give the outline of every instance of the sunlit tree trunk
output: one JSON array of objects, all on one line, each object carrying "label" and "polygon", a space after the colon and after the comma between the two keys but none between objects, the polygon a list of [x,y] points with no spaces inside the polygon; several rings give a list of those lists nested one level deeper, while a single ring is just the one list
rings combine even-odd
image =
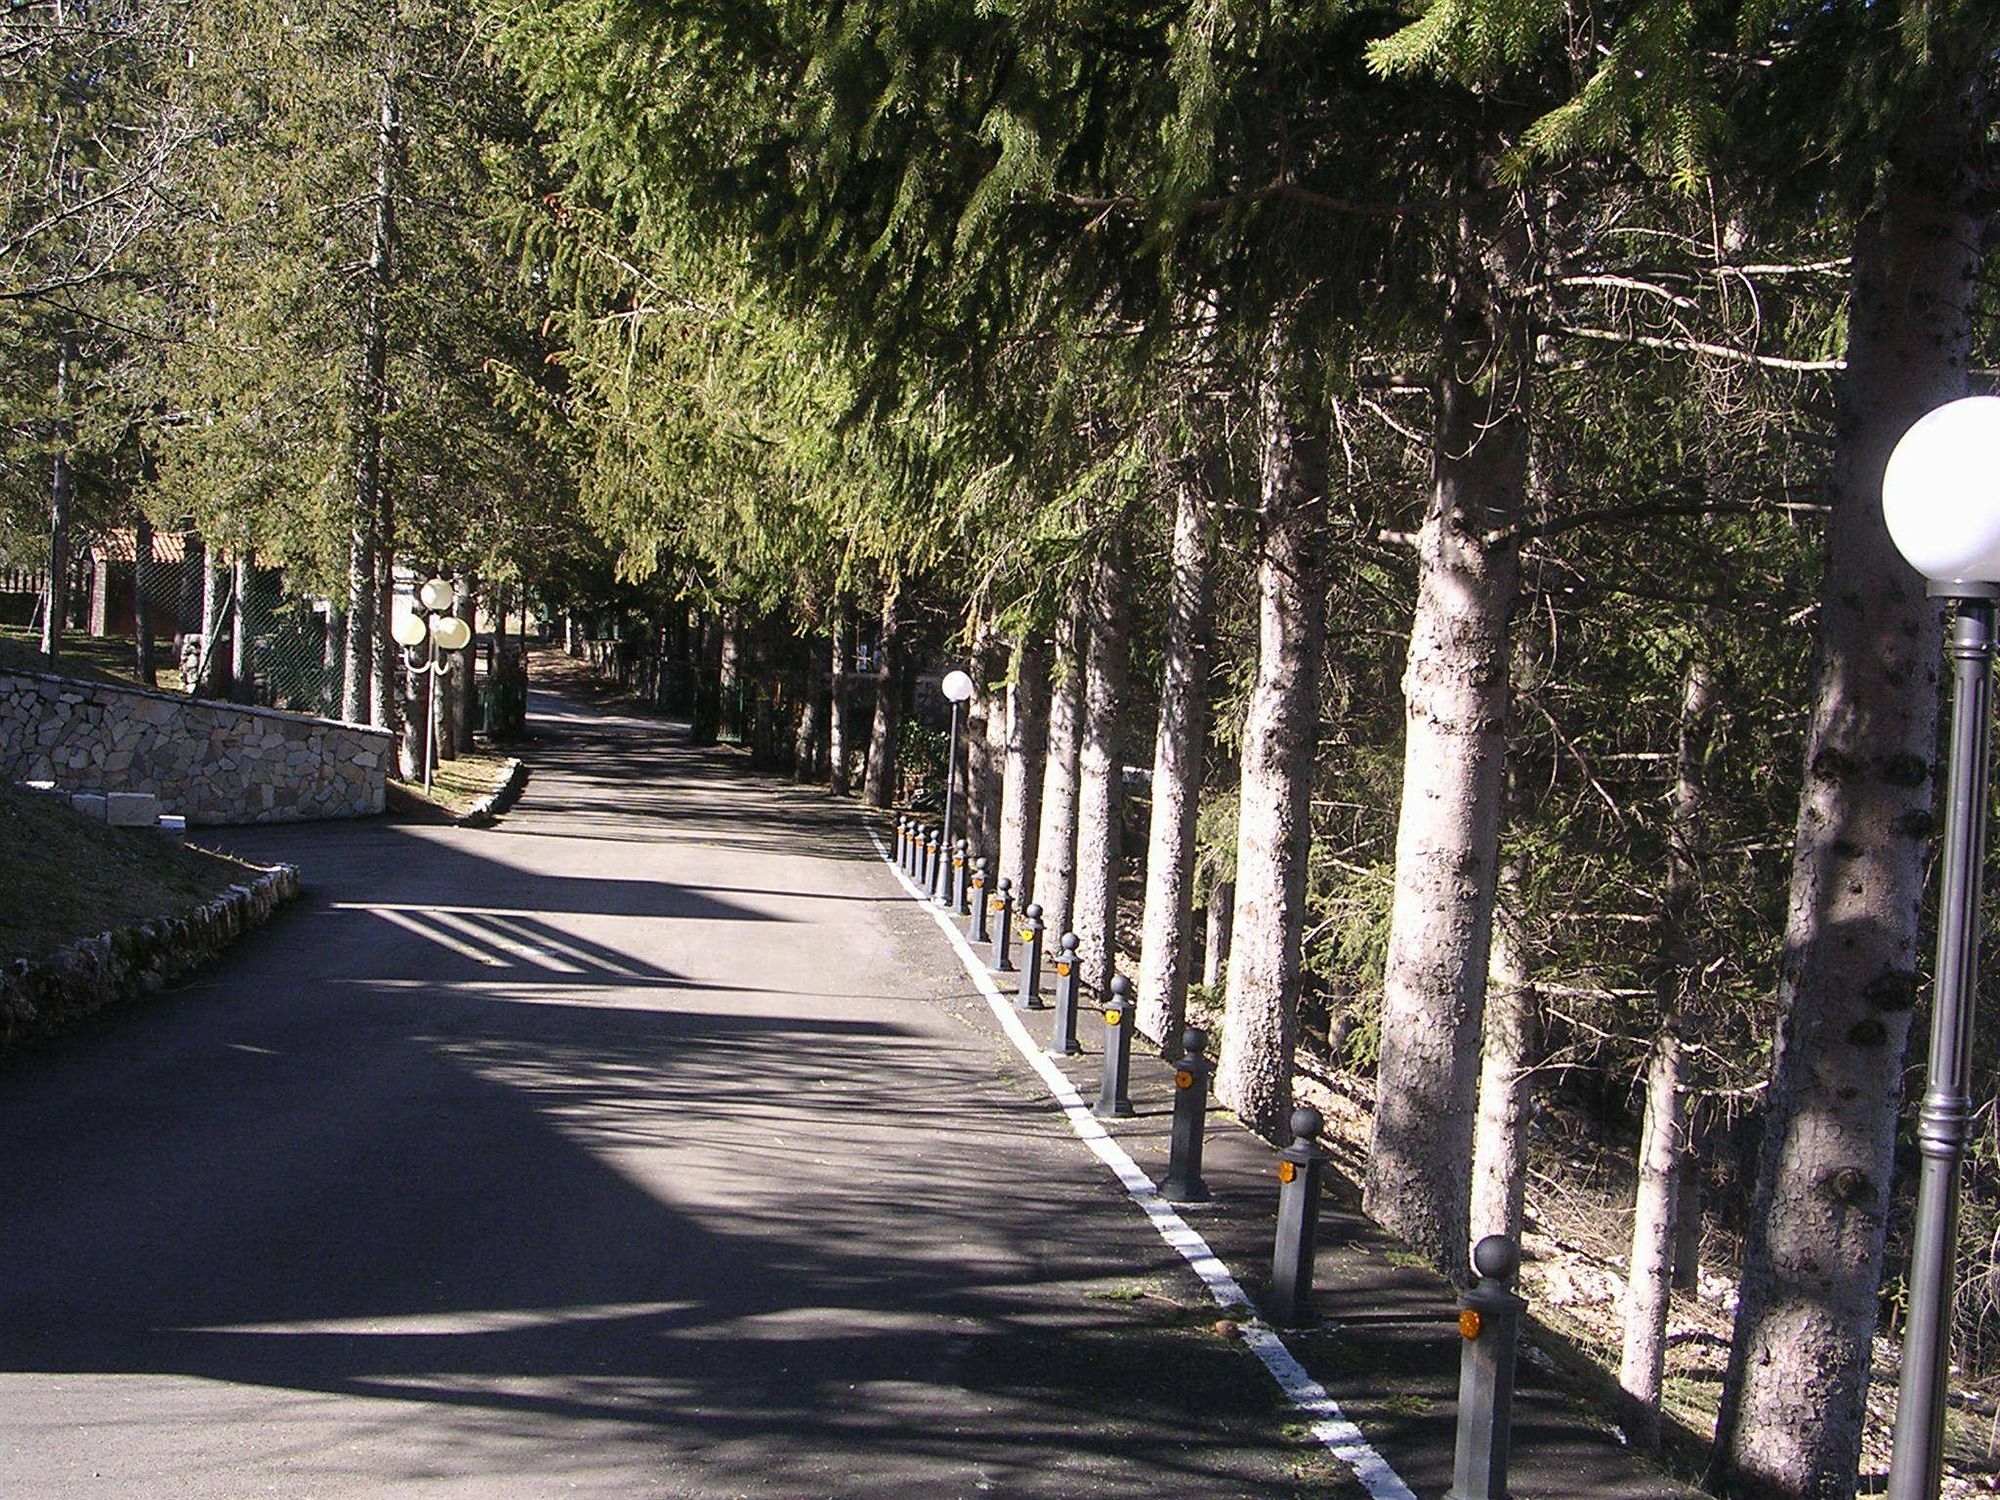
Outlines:
[{"label": "sunlit tree trunk", "polygon": [[1510,621],[1518,590],[1517,526],[1526,486],[1527,323],[1523,298],[1529,243],[1510,196],[1489,187],[1462,212],[1450,310],[1444,335],[1433,447],[1434,486],[1417,542],[1418,594],[1404,677],[1406,738],[1375,1112],[1365,1197],[1367,1211],[1451,1277],[1469,1276],[1470,1171],[1505,781]]},{"label": "sunlit tree trunk", "polygon": [[1818,655],[1778,996],[1780,1018],[1731,1355],[1718,1422],[1711,1487],[1740,1495],[1806,1497],[1850,1493],[1859,1462],[1872,1339],[1876,1327],[1904,1054],[1916,992],[1918,919],[1932,802],[1940,649],[1940,609],[1890,543],[1880,512],[1880,483],[1890,449],[1919,415],[1964,394],[1983,219],[1975,160],[1988,128],[1984,51],[1939,28],[1930,106],[1890,146],[1876,203],[1858,226],[1852,265],[1846,368],[1840,387],[1818,631]]},{"label": "sunlit tree trunk", "polygon": [[1253,1129],[1275,1139],[1290,1113],[1300,980],[1312,776],[1317,746],[1317,680],[1322,653],[1324,586],[1318,554],[1324,524],[1325,440],[1288,409],[1283,360],[1275,359],[1262,397],[1264,434],[1258,549],[1259,664],[1244,726],[1233,935],[1227,968],[1225,1019],[1215,1077],[1216,1095]]},{"label": "sunlit tree trunk", "polygon": [[1024,908],[1032,899],[1049,718],[1049,655],[1046,647],[1024,635],[1016,640],[1006,711],[1006,745],[1003,781],[998,874],[1013,881],[1018,905]]},{"label": "sunlit tree trunk", "polygon": [[1076,645],[1083,612],[1081,595],[1074,596],[1069,614],[1056,633],[1051,673],[1052,687],[1040,812],[1033,900],[1041,905],[1051,945],[1070,925],[1075,876],[1079,731],[1083,714],[1084,676]]},{"label": "sunlit tree trunk", "polygon": [[897,744],[902,705],[901,656],[897,589],[892,586],[886,593],[882,609],[880,641],[875,679],[874,706],[864,795],[871,806],[885,809],[893,806],[897,792]]},{"label": "sunlit tree trunk", "polygon": [[1207,720],[1208,629],[1215,532],[1215,498],[1206,474],[1191,470],[1180,477],[1174,514],[1167,639],[1165,643],[1154,759],[1138,988],[1140,1029],[1178,1056],[1191,962],[1192,893],[1198,801],[1202,782]]},{"label": "sunlit tree trunk", "polygon": [[54,455],[51,464],[50,505],[50,549],[40,648],[52,666],[60,656],[69,605],[69,589],[73,544],[74,479],[70,443],[70,424],[65,407],[74,345],[66,336],[59,341],[55,387]]},{"label": "sunlit tree trunk", "polygon": [[844,795],[851,791],[848,676],[851,670],[849,618],[845,607],[836,607],[831,618],[831,649],[828,717],[828,741],[829,783],[833,791]]},{"label": "sunlit tree trunk", "polygon": [[1117,967],[1117,892],[1121,791],[1122,710],[1129,676],[1130,624],[1130,581],[1118,541],[1114,541],[1097,560],[1090,592],[1083,715],[1079,735],[1075,880],[1071,928],[1080,936],[1081,980],[1090,994],[1105,996]]}]

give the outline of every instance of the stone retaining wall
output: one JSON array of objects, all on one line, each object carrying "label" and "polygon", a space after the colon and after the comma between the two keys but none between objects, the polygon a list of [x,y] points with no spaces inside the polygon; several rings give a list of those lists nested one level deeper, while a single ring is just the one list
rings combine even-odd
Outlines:
[{"label": "stone retaining wall", "polygon": [[191,824],[250,823],[380,814],[394,748],[389,732],[290,712],[224,703],[29,672],[0,670],[0,775],[15,781],[52,780],[65,791],[135,791],[155,793],[164,812],[184,815]]},{"label": "stone retaining wall", "polygon": [[0,1047],[55,1034],[76,1021],[110,1005],[156,991],[223,950],[240,935],[261,924],[282,904],[300,894],[299,872],[293,865],[279,865],[184,914],[147,921],[133,927],[86,938],[39,960],[18,959],[0,969]]}]

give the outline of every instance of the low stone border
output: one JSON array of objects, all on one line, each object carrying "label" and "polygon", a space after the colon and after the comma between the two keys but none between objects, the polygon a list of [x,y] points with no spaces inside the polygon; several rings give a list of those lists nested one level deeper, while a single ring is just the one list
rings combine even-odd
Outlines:
[{"label": "low stone border", "polygon": [[491,824],[499,814],[507,810],[518,797],[526,782],[528,773],[525,763],[520,758],[510,758],[504,775],[494,791],[477,800],[465,814],[455,820],[461,826],[483,827]]},{"label": "low stone border", "polygon": [[51,1034],[108,1006],[142,995],[149,995],[220,953],[236,938],[262,924],[281,904],[301,894],[298,867],[283,863],[188,912],[80,940],[40,959],[16,959],[0,970],[0,1047]]}]

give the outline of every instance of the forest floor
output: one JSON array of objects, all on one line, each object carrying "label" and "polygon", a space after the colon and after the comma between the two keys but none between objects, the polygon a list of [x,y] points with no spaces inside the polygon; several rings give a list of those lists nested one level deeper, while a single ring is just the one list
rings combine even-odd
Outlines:
[{"label": "forest floor", "polygon": [[410,780],[391,778],[388,784],[388,809],[393,815],[423,819],[454,820],[468,815],[479,802],[499,791],[514,762],[510,756],[490,750],[481,750],[438,763],[434,770],[431,786],[427,792],[420,777]]}]

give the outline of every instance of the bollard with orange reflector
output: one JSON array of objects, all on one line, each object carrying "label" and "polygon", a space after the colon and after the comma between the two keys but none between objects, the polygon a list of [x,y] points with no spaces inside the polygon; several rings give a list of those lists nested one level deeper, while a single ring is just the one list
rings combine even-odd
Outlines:
[{"label": "bollard with orange reflector", "polygon": [[961,838],[954,841],[951,853],[951,865],[946,905],[960,915],[969,915],[969,842]]},{"label": "bollard with orange reflector", "polygon": [[1001,876],[998,881],[997,889],[991,900],[992,914],[995,920],[991,935],[992,958],[988,966],[990,971],[996,973],[1008,973],[1014,970],[1010,952],[1012,938],[1013,906],[1012,882],[1009,877]]},{"label": "bollard with orange reflector", "polygon": [[1308,1105],[1295,1110],[1290,1120],[1293,1143],[1279,1154],[1278,1174],[1281,1185],[1268,1319],[1278,1327],[1304,1327],[1315,1321],[1311,1298],[1322,1173],[1330,1155],[1318,1142],[1325,1125],[1320,1112]]},{"label": "bollard with orange reflector", "polygon": [[1075,1055],[1083,1052],[1076,1035],[1077,1007],[1080,961],[1078,954],[1081,939],[1071,931],[1061,937],[1058,950],[1054,957],[1054,1026],[1050,1052],[1055,1055]]},{"label": "bollard with orange reflector", "polygon": [[1023,945],[1023,957],[1020,980],[1017,986],[1016,1007],[1024,1011],[1044,1008],[1040,991],[1045,926],[1042,907],[1037,903],[1030,903],[1024,910],[1020,935]]},{"label": "bollard with orange reflector", "polygon": [[1511,1443],[1511,1414],[1519,1333],[1526,1302],[1511,1290],[1520,1267],[1520,1248],[1503,1234],[1480,1239],[1471,1256],[1479,1281],[1460,1298],[1459,1328],[1463,1341],[1453,1479],[1445,1500],[1508,1500],[1507,1473]]},{"label": "bollard with orange reflector", "polygon": [[1100,1096],[1094,1112],[1097,1117],[1105,1119],[1132,1116],[1135,1112],[1128,1093],[1132,1024],[1136,1006],[1130,981],[1122,974],[1111,979],[1110,992],[1102,1012],[1106,1028]]},{"label": "bollard with orange reflector", "polygon": [[1159,1189],[1169,1201],[1188,1203],[1208,1201],[1210,1194],[1201,1173],[1208,1089],[1211,1069],[1205,1054],[1207,1035],[1201,1028],[1188,1028],[1182,1034],[1182,1056],[1175,1065],[1175,1099],[1168,1171]]},{"label": "bollard with orange reflector", "polygon": [[982,855],[974,859],[971,879],[969,941],[984,944],[990,941],[987,889],[989,884],[987,859]]}]

